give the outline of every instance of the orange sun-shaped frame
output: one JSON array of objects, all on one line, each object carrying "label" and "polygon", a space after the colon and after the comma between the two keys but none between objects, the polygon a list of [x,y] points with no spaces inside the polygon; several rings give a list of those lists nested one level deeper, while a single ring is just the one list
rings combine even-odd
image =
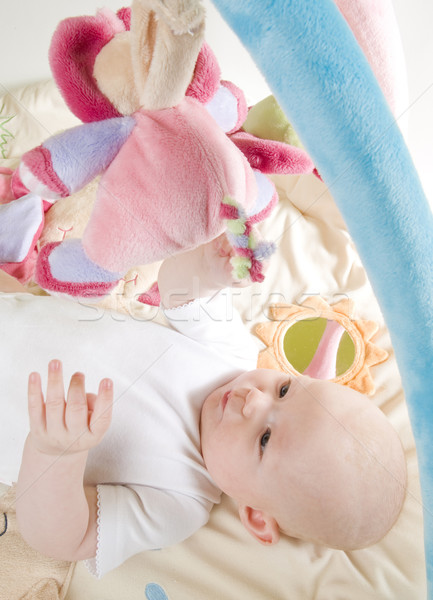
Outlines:
[{"label": "orange sun-shaped frame", "polygon": [[353,301],[345,299],[331,306],[322,298],[314,296],[308,298],[300,305],[280,303],[271,305],[269,309],[270,321],[258,324],[255,328],[255,334],[268,346],[260,352],[258,360],[258,367],[278,369],[296,375],[300,375],[289,362],[284,352],[284,338],[287,331],[291,326],[303,319],[322,318],[337,321],[349,334],[354,344],[355,350],[355,357],[352,365],[346,372],[331,380],[369,395],[374,394],[375,388],[369,368],[386,360],[389,354],[370,341],[379,328],[374,321],[364,320],[355,320],[350,317],[353,310]]}]

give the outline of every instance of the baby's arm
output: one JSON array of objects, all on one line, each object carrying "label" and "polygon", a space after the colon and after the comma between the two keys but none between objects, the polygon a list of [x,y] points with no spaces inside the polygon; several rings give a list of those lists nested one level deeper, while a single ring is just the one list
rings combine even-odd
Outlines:
[{"label": "baby's arm", "polygon": [[158,285],[161,297],[161,303],[166,308],[175,308],[188,303],[195,299],[210,297],[222,289],[229,287],[244,287],[252,283],[249,279],[240,281],[233,278],[230,259],[235,255],[224,233],[215,239],[193,250],[180,254],[174,255],[164,260],[160,268],[158,276]]},{"label": "baby's arm", "polygon": [[110,424],[113,392],[111,380],[105,379],[101,381],[97,395],[85,393],[84,375],[76,373],[71,379],[66,402],[64,396],[62,368],[60,361],[51,361],[49,365],[46,403],[43,398],[39,374],[34,373],[29,376],[28,397],[28,406],[30,422],[30,433],[26,441],[18,480],[16,505],[18,526],[24,539],[43,554],[60,559],[74,561],[95,556],[97,536],[96,528],[97,514],[97,501],[96,486],[83,486],[83,477],[89,449],[97,445],[102,439]]}]

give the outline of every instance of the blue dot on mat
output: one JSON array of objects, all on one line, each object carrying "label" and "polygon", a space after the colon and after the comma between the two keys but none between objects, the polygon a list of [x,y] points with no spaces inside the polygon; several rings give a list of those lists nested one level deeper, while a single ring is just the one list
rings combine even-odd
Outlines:
[{"label": "blue dot on mat", "polygon": [[145,589],[145,593],[147,600],[168,600],[168,598],[162,587],[155,583],[151,583],[147,585]]}]

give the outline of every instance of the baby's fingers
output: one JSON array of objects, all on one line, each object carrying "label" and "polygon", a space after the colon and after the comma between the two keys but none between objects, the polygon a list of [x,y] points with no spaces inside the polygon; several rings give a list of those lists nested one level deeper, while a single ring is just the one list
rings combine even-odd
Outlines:
[{"label": "baby's fingers", "polygon": [[93,410],[90,417],[89,427],[92,434],[101,439],[108,429],[111,423],[113,399],[113,382],[109,379],[105,379],[100,382],[97,398],[93,402]]},{"label": "baby's fingers", "polygon": [[59,360],[51,360],[48,366],[48,375],[46,399],[45,411],[46,415],[46,426],[48,431],[53,431],[64,428],[64,412],[65,408],[64,391],[62,365]]},{"label": "baby's fingers", "polygon": [[85,381],[83,373],[75,373],[72,377],[69,385],[65,415],[65,424],[68,431],[76,435],[84,433],[87,431],[88,423],[88,410],[85,389]]},{"label": "baby's fingers", "polygon": [[40,433],[45,431],[45,406],[42,392],[40,375],[35,372],[30,374],[28,382],[28,410],[31,430],[35,433]]}]

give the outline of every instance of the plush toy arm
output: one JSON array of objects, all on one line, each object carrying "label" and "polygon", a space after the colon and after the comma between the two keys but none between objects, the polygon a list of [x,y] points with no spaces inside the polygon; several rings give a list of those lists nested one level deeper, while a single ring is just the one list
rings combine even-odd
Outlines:
[{"label": "plush toy arm", "polygon": [[78,126],[50,138],[40,146],[24,154],[19,167],[19,175],[24,185],[30,190],[45,198],[54,200],[62,197],[66,197],[82,188],[107,167],[117,154],[131,132],[135,124],[135,120],[131,117],[120,117]]},{"label": "plush toy arm", "polygon": [[259,170],[264,173],[273,174],[289,174],[312,173],[314,170],[314,164],[306,152],[301,148],[281,142],[267,139],[261,139],[249,133],[243,132],[237,132],[231,136],[231,139],[247,158],[252,167]]}]

